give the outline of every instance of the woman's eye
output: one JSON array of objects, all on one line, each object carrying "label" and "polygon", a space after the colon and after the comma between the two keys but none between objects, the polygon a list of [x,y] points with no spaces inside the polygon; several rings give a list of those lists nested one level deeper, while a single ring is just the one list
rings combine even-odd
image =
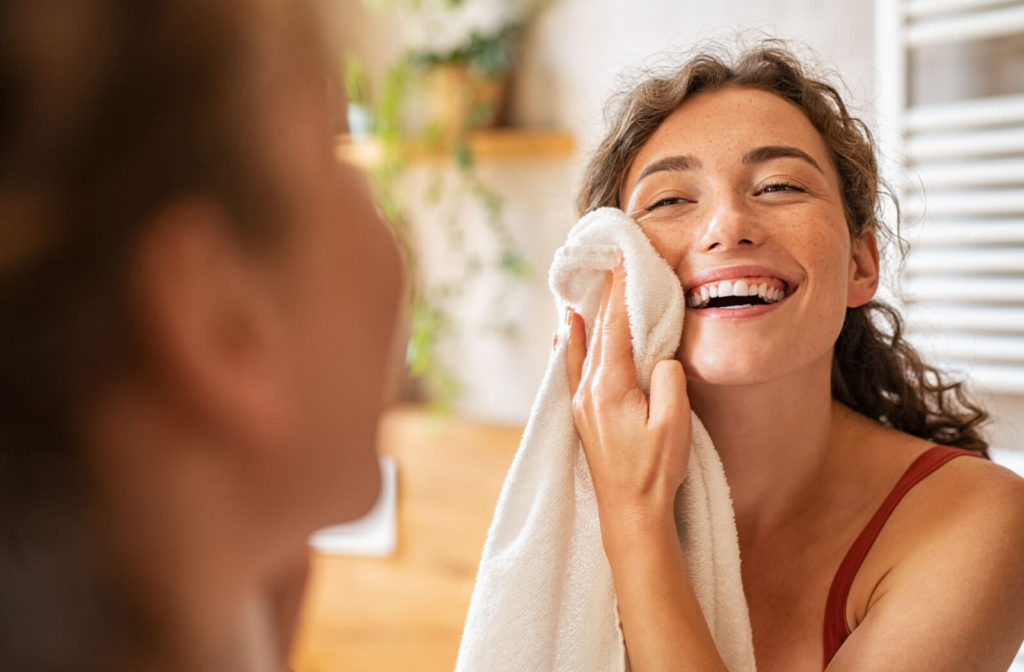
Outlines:
[{"label": "woman's eye", "polygon": [[646,212],[650,212],[658,208],[668,206],[689,203],[687,199],[680,197],[666,197],[658,200],[645,208]]},{"label": "woman's eye", "polygon": [[787,192],[805,192],[805,189],[799,186],[789,183],[771,183],[766,185],[764,185],[757,193],[757,194]]}]

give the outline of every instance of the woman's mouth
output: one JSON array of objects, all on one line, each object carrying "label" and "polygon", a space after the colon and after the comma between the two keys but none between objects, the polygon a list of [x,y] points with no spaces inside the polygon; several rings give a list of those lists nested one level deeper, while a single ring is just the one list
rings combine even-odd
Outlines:
[{"label": "woman's mouth", "polygon": [[786,283],[779,278],[767,276],[752,276],[746,277],[711,281],[692,288],[685,294],[688,307],[695,309],[715,308],[736,309],[775,303],[786,297],[788,293]]}]

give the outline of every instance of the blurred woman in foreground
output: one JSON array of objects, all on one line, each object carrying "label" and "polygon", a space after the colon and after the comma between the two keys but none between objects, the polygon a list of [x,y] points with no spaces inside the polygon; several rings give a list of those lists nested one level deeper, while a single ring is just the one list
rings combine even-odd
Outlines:
[{"label": "blurred woman in foreground", "polygon": [[79,0],[7,0],[0,9],[0,564],[0,668],[8,670],[270,670],[282,668],[304,573],[306,537],[314,528],[356,517],[370,507],[379,489],[374,433],[401,282],[397,253],[354,169],[336,163],[332,137],[332,105],[325,46],[312,7],[287,0]]}]

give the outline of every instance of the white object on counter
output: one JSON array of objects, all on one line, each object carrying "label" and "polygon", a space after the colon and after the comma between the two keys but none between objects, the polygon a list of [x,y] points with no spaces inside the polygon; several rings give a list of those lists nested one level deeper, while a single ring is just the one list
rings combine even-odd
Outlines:
[{"label": "white object on counter", "polygon": [[396,466],[393,458],[389,456],[380,456],[380,462],[382,483],[379,497],[373,508],[362,517],[354,521],[317,530],[310,538],[310,545],[318,551],[329,554],[386,557],[394,553],[397,543],[397,507]]}]

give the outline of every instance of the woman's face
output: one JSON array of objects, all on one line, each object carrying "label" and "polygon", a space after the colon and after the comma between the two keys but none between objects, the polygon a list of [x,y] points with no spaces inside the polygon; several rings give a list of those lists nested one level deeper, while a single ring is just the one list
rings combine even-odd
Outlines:
[{"label": "woman's face", "polygon": [[877,284],[877,257],[872,233],[852,242],[844,216],[837,175],[823,140],[799,107],[773,94],[748,88],[733,87],[694,95],[669,116],[639,152],[629,170],[620,200],[660,253],[675,270],[687,295],[687,311],[679,354],[689,378],[711,384],[740,385],[765,382],[809,366],[830,367],[832,347],[840,331],[847,307],[861,305],[870,299]]}]

